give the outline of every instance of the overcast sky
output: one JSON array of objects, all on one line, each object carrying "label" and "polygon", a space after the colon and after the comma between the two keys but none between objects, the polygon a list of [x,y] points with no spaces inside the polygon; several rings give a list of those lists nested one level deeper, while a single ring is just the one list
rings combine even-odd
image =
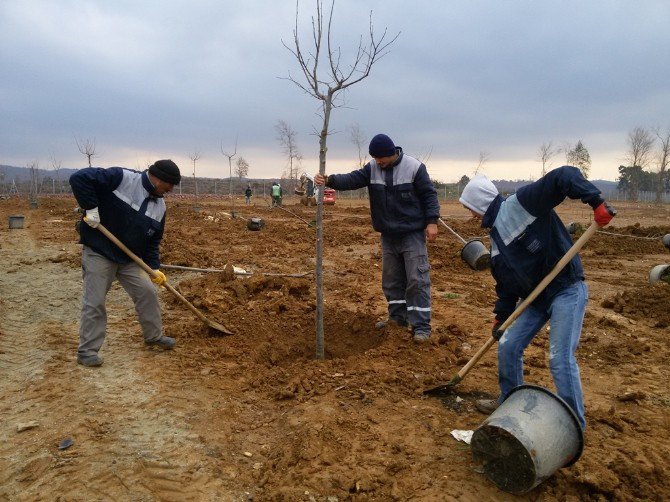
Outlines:
[{"label": "overcast sky", "polygon": [[[408,154],[425,160],[432,178],[454,182],[464,174],[471,176],[483,152],[488,158],[482,171],[494,179],[533,179],[540,175],[539,147],[551,141],[558,148],[581,140],[592,156],[591,178],[615,180],[626,155],[628,133],[636,127],[670,129],[670,0],[547,1],[337,0],[335,5],[333,43],[342,47],[342,63],[348,65],[360,35],[367,36],[370,12],[376,34],[400,35],[387,54],[373,68],[370,77],[347,90],[342,105],[331,116],[327,172],[346,172],[356,167],[358,155],[348,130],[356,123],[367,140],[380,131],[389,135]],[[284,77],[300,74],[297,63],[281,42],[292,43],[296,2],[284,0],[157,0],[0,0],[0,164],[23,166],[38,161],[40,168],[50,168],[52,157],[70,169],[87,166],[74,139],[96,139],[95,166],[120,166],[143,169],[158,158],[173,158],[186,176],[194,174],[190,154],[200,152],[195,171],[198,176],[228,177],[228,161],[220,150],[236,151],[250,163],[249,177],[279,177],[287,166],[274,127],[282,119],[295,130],[305,172],[318,171],[319,103]],[[314,13],[314,1],[300,1],[299,33],[305,49],[310,47],[310,18]],[[552,168],[566,163],[563,152],[552,158]]]}]

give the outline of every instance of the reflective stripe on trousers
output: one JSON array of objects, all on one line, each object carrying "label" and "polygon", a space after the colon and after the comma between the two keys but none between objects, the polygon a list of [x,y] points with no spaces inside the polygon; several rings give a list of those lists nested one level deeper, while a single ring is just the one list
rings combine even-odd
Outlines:
[{"label": "reflective stripe on trousers", "polygon": [[430,333],[431,307],[429,264],[424,230],[396,236],[381,235],[382,252],[382,288],[388,303],[388,310],[389,318],[397,320],[406,321],[413,327],[415,332],[423,332]]}]

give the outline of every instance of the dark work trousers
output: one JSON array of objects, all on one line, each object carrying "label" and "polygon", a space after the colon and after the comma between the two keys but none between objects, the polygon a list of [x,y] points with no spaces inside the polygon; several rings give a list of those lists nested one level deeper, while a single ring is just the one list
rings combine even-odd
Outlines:
[{"label": "dark work trousers", "polygon": [[381,235],[382,250],[382,288],[388,303],[388,310],[389,318],[399,321],[406,321],[412,326],[414,333],[430,333],[431,307],[430,280],[429,272],[430,268],[426,244],[425,232],[423,230],[400,235]]},{"label": "dark work trousers", "polygon": [[82,357],[89,357],[98,353],[104,341],[107,321],[105,299],[114,279],[118,279],[122,286],[133,300],[145,341],[151,341],[160,338],[163,332],[160,308],[156,287],[151,281],[148,275],[134,262],[123,264],[113,262],[84,245],[82,256],[83,292],[78,355]]}]

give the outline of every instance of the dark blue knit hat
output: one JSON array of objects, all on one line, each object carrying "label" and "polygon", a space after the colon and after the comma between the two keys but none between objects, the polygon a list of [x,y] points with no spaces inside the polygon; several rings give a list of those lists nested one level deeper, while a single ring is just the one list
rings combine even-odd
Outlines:
[{"label": "dark blue knit hat", "polygon": [[164,159],[156,162],[148,168],[149,173],[161,180],[174,185],[178,185],[180,183],[181,175],[178,167],[172,160]]},{"label": "dark blue knit hat", "polygon": [[396,148],[393,142],[390,137],[384,134],[378,134],[373,137],[369,145],[369,154],[374,158],[379,158],[393,156],[396,152]]}]

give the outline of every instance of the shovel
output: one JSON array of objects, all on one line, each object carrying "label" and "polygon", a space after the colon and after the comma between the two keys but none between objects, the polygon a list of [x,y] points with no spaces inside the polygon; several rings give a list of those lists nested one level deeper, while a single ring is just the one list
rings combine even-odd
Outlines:
[{"label": "shovel", "polygon": [[453,389],[466,375],[496,341],[498,341],[504,332],[535,299],[581,249],[584,245],[599,228],[598,224],[594,221],[584,233],[557,263],[549,273],[524,300],[498,329],[495,335],[490,338],[468,362],[448,383],[430,389],[424,390],[423,395],[440,396],[450,395]]},{"label": "shovel", "polygon": [[[214,321],[208,319],[193,305],[184,297],[171,285],[166,281],[162,285],[167,289],[187,306],[207,327],[227,335],[232,335],[234,334],[222,325]],[[101,232],[112,242],[123,251],[146,272],[152,277],[156,276],[155,272],[140,258],[136,255],[107,229],[102,224],[98,224],[97,229]]]}]

